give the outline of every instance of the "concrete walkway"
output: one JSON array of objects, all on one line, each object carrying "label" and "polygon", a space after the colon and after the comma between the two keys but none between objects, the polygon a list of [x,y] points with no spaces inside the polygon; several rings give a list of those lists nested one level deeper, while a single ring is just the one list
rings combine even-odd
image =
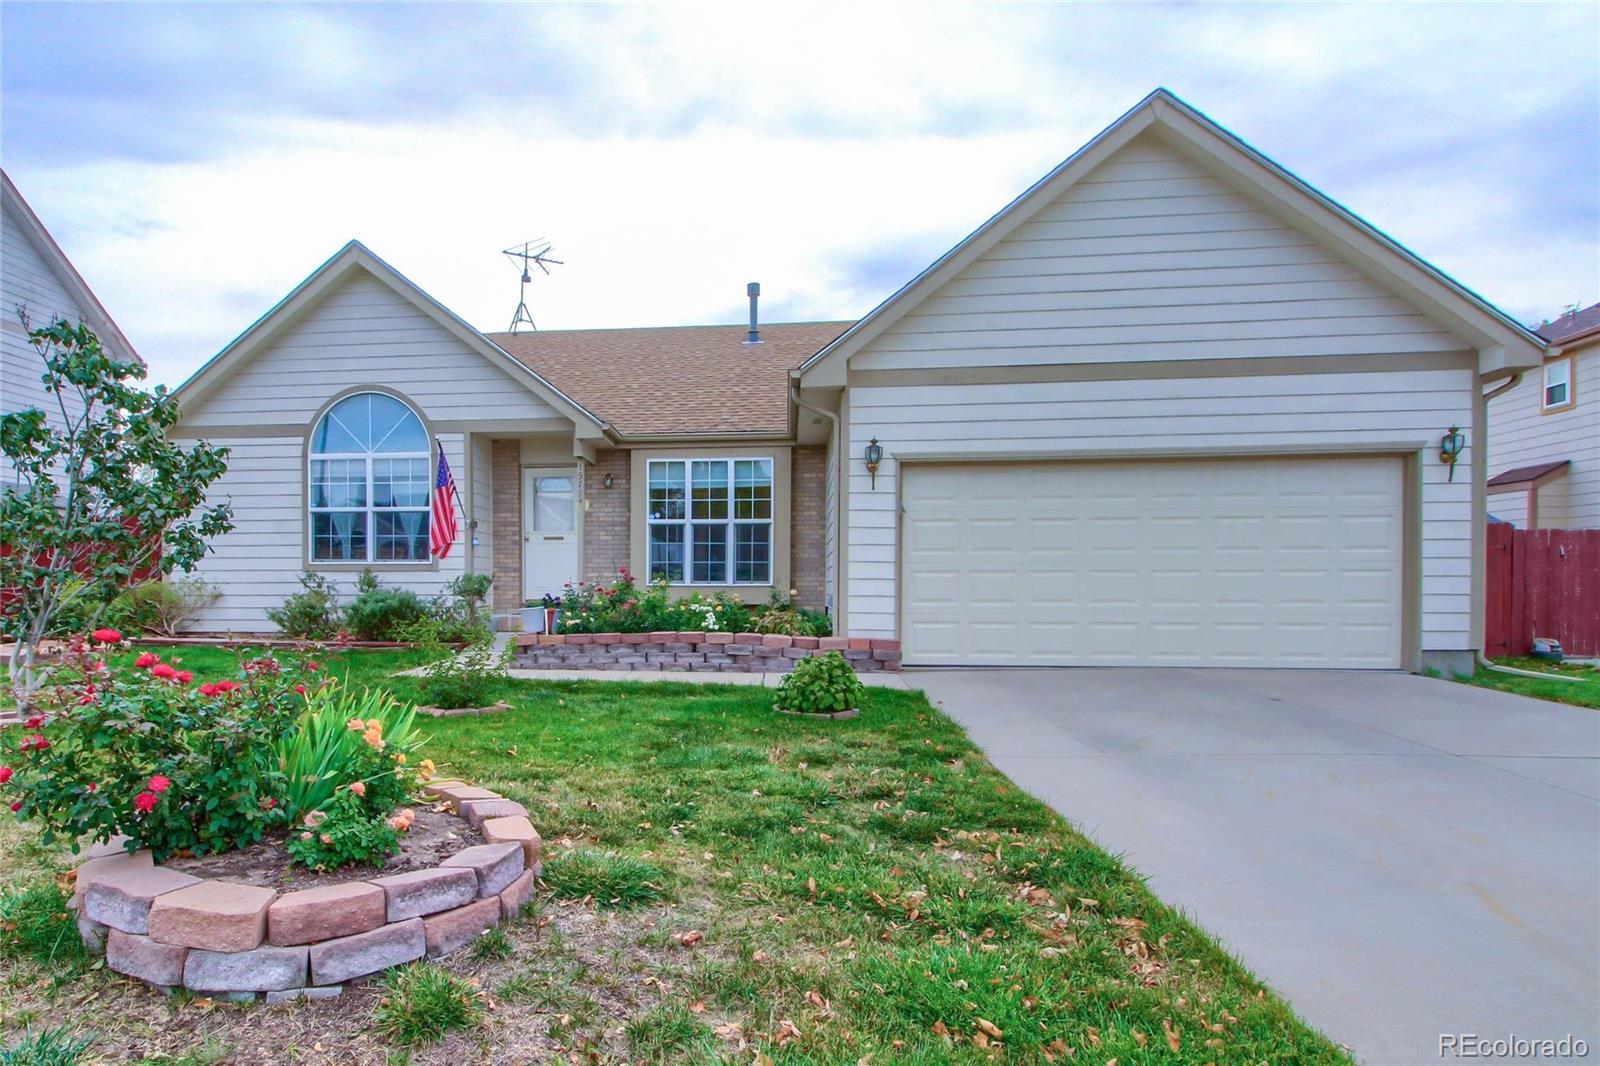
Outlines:
[{"label": "concrete walkway", "polygon": [[1440,1034],[1474,1033],[1486,1038],[1581,1038],[1600,1057],[1600,712],[1399,673],[1282,671],[1081,669],[998,671],[911,671],[905,676],[966,728],[996,766],[1146,876],[1156,895],[1187,912],[1288,1000],[1307,1021],[1375,1066],[1441,1062]]}]

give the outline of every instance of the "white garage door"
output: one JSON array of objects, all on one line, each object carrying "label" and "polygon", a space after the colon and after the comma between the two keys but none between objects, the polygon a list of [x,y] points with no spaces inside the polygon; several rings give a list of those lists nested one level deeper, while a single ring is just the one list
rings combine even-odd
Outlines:
[{"label": "white garage door", "polygon": [[1320,458],[1192,462],[990,463],[904,466],[901,609],[905,659],[908,664],[1087,665],[1398,668],[1401,642],[1402,463],[1389,458]]}]

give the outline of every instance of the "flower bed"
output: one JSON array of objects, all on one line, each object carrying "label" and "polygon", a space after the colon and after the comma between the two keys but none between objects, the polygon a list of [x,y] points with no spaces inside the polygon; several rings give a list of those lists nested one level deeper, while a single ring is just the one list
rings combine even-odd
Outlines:
[{"label": "flower bed", "polygon": [[[515,917],[532,894],[541,870],[541,841],[521,804],[457,780],[426,784],[423,791],[448,805],[452,815],[465,821],[460,836],[465,845],[436,864],[361,880],[331,881],[289,891],[266,885],[200,877],[177,866],[156,864],[148,850],[128,852],[112,844],[98,846],[76,872],[72,903],[85,944],[105,954],[107,968],[165,990],[181,987],[200,993],[252,1000],[265,993],[269,1002],[336,996],[345,984],[424,957],[439,958],[469,944],[477,935]],[[468,824],[487,842],[471,845]]]},{"label": "flower bed", "polygon": [[842,654],[856,671],[898,671],[902,665],[900,641],[878,638],[810,637],[752,633],[659,631],[647,633],[603,633],[523,634],[518,637],[517,666],[534,669],[593,669],[631,671],[789,672],[797,661],[834,650]]}]

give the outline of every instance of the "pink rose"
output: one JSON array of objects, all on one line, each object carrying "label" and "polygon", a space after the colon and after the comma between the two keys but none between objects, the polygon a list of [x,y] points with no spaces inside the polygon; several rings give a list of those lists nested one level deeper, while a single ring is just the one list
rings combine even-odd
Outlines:
[{"label": "pink rose", "polygon": [[159,661],[159,657],[151,652],[144,652],[135,661],[135,668],[144,669],[154,666]]},{"label": "pink rose", "polygon": [[123,635],[119,630],[112,628],[102,628],[94,631],[91,635],[92,639],[99,643],[120,643],[123,639]]},{"label": "pink rose", "polygon": [[144,813],[148,813],[156,807],[159,801],[159,797],[155,792],[145,791],[138,794],[134,800],[134,805],[137,810]]},{"label": "pink rose", "polygon": [[12,768],[8,766],[0,766],[0,784],[5,784],[11,780],[14,772]]},{"label": "pink rose", "polygon": [[178,671],[172,665],[162,662],[157,662],[151,666],[151,674],[157,678],[168,679],[172,679],[178,677]]},{"label": "pink rose", "polygon": [[350,791],[359,797],[365,797],[367,789],[365,783],[361,781],[356,781],[349,786]]},{"label": "pink rose", "polygon": [[171,787],[171,779],[159,774],[150,777],[147,786],[149,790],[159,795],[165,792]]}]

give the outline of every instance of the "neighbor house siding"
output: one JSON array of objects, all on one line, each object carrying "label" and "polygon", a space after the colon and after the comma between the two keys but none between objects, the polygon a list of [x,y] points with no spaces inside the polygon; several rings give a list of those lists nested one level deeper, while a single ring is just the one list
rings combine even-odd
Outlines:
[{"label": "neighbor house siding", "polygon": [[[33,328],[45,327],[58,316],[77,326],[84,312],[73,300],[27,236],[8,205],[0,215],[0,413],[11,413],[33,407],[43,409],[52,424],[62,424],[58,397],[46,394],[42,386],[43,362],[29,340],[17,311],[24,310]],[[11,484],[15,473],[9,459],[0,455],[0,484]],[[69,405],[69,413],[78,414],[76,405]]]},{"label": "neighbor house siding", "polygon": [[826,450],[823,446],[795,447],[792,456],[791,489],[791,588],[795,591],[797,602],[808,608],[821,609],[825,604],[825,538]]},{"label": "neighbor house siding", "polygon": [[[230,448],[227,471],[207,495],[208,502],[226,501],[232,506],[234,530],[210,541],[210,550],[192,574],[222,591],[222,597],[189,624],[191,631],[264,632],[273,628],[265,613],[299,589],[299,576],[306,566],[305,436],[263,437],[231,437],[216,435],[207,437],[213,444]],[[384,583],[426,596],[441,595],[444,585],[464,571],[466,554],[460,539],[448,557],[435,567],[373,567]],[[448,461],[454,469],[463,469],[464,436],[455,433],[438,435]],[[343,566],[324,571],[339,587],[343,600],[351,597],[357,571]]]},{"label": "neighbor house siding", "polygon": [[1241,195],[1175,149],[1147,134],[1126,145],[877,337],[851,360],[851,370],[1459,351],[1464,345],[1301,232]]},{"label": "neighbor house siding", "polygon": [[234,425],[308,423],[331,397],[350,386],[378,382],[411,397],[426,398],[427,414],[432,421],[558,418],[557,412],[386,284],[363,272],[355,272],[291,325],[282,336],[212,388],[184,418],[188,428]]},{"label": "neighbor house siding", "polygon": [[[1570,408],[1546,414],[1542,408],[1543,383],[1541,370],[1528,371],[1517,386],[1490,401],[1488,412],[1488,473],[1490,477],[1510,469],[1567,458],[1572,464],[1564,475],[1542,486],[1538,492],[1537,526],[1541,528],[1600,528],[1600,343],[1572,352],[1576,404]],[[1489,495],[1489,512],[1527,529],[1526,490],[1512,492]]]},{"label": "neighbor house siding", "polygon": [[[1371,448],[1422,453],[1421,622],[1424,649],[1453,650],[1471,648],[1472,498],[1471,455],[1466,453],[1453,483],[1432,452],[1441,429],[1455,423],[1471,434],[1474,376],[1471,369],[1039,382],[1025,384],[853,386],[847,391],[850,468],[847,523],[849,554],[847,618],[851,636],[896,636],[897,616],[898,463],[922,457],[1081,457],[1148,453],[1169,455],[1295,453]],[[860,456],[872,436],[882,441],[887,454],[873,487]]]}]

